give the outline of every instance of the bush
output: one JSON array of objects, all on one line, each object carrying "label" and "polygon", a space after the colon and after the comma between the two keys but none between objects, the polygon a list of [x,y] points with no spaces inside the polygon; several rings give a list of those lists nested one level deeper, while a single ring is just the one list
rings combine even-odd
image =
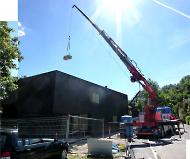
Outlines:
[{"label": "bush", "polygon": [[185,118],[186,124],[190,125],[190,116],[186,116]]}]

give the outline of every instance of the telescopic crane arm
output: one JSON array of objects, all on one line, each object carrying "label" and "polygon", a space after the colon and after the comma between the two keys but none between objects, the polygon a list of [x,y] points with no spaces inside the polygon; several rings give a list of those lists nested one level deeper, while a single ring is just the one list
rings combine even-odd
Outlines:
[{"label": "telescopic crane arm", "polygon": [[87,16],[75,5],[74,4],[72,8],[76,8],[91,24],[99,33],[110,46],[113,50],[116,53],[132,75],[131,78],[131,82],[136,82],[136,81],[148,92],[149,96],[150,100],[151,98],[151,104],[152,102],[154,107],[155,106],[155,102],[156,94],[152,87],[149,83],[137,69],[132,63],[132,61],[122,49],[115,43],[111,37],[109,37],[107,33],[103,30],[102,30],[95,24],[90,20],[88,16]]}]

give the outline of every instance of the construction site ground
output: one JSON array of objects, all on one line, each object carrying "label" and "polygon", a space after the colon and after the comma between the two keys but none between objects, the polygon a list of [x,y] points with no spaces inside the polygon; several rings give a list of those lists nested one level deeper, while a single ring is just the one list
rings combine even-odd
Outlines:
[{"label": "construction site ground", "polygon": [[[182,159],[186,159],[186,140],[190,139],[190,127],[189,125],[185,125],[185,132],[181,131],[182,135],[180,139],[178,135],[162,139],[150,139],[152,140],[146,139],[137,139],[135,138],[133,142],[130,144],[131,146],[132,159]],[[68,155],[68,159],[87,159],[97,158],[95,157],[89,157],[88,154],[87,139],[82,139],[84,140],[78,140],[78,142],[76,142],[72,141],[70,145],[70,151]],[[101,138],[103,139],[112,141],[112,143],[119,144],[124,144],[127,142],[126,139],[121,139],[118,134],[117,135],[113,135],[110,139],[108,138]],[[118,153],[113,155],[113,158],[124,159],[126,155],[125,151],[121,151]]]},{"label": "construction site ground", "polygon": [[[85,139],[81,140],[75,143],[71,144],[70,145],[70,152],[68,156],[68,159],[86,159],[84,158],[93,159],[98,157],[90,157],[88,155],[88,150],[87,141],[88,140]],[[124,144],[128,141],[126,139],[122,139],[118,136],[120,135],[119,134],[111,136],[111,138],[107,137],[105,138],[100,138],[100,139],[112,141],[112,143],[126,145]],[[119,153],[115,154],[113,154],[114,158],[125,158],[125,151],[123,150],[122,152],[122,149]],[[100,158],[100,157],[97,158],[101,159]]]}]

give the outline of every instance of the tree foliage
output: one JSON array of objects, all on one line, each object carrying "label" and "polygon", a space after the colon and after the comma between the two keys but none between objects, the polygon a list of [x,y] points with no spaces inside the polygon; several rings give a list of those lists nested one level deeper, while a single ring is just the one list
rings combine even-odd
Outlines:
[{"label": "tree foliage", "polygon": [[16,85],[17,78],[12,76],[11,73],[12,70],[17,69],[18,69],[16,61],[20,62],[23,58],[19,49],[19,42],[18,37],[13,37],[12,38],[11,33],[15,31],[7,25],[9,24],[6,22],[1,21],[0,24],[0,66],[0,99],[2,99],[6,98],[9,94],[10,93],[17,88],[17,83]]},{"label": "tree foliage", "polygon": [[186,99],[189,97],[190,97],[190,75],[186,75],[188,76],[183,77],[180,82],[179,85],[179,91],[183,93],[180,95],[184,96],[182,97]]},{"label": "tree foliage", "polygon": [[[157,94],[157,106],[169,106],[172,108],[173,112],[176,116],[178,116],[179,110],[180,107],[181,109],[182,107],[184,119],[186,117],[184,116],[190,115],[190,75],[186,75],[188,76],[183,77],[178,84],[171,84],[164,86],[161,89],[158,84],[158,83],[150,79],[147,81],[150,83]],[[144,107],[148,93],[143,90],[140,95],[136,103],[136,107],[140,109],[138,110],[142,110],[142,107]]]},{"label": "tree foliage", "polygon": [[[138,100],[136,102],[136,106],[139,110],[143,110],[144,105],[147,103],[148,93],[144,90],[143,89],[140,93],[139,97],[138,95]],[[157,82],[150,79],[147,80],[150,85],[152,86],[156,93],[157,95],[158,93],[160,88]]]}]

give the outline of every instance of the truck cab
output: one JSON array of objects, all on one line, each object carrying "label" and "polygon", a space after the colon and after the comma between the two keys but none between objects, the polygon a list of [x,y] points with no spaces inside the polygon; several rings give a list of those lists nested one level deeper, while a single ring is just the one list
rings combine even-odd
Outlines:
[{"label": "truck cab", "polygon": [[164,106],[160,107],[156,107],[155,109],[156,115],[156,120],[160,120],[164,121],[167,120],[171,120],[172,112],[171,108],[168,106]]}]

